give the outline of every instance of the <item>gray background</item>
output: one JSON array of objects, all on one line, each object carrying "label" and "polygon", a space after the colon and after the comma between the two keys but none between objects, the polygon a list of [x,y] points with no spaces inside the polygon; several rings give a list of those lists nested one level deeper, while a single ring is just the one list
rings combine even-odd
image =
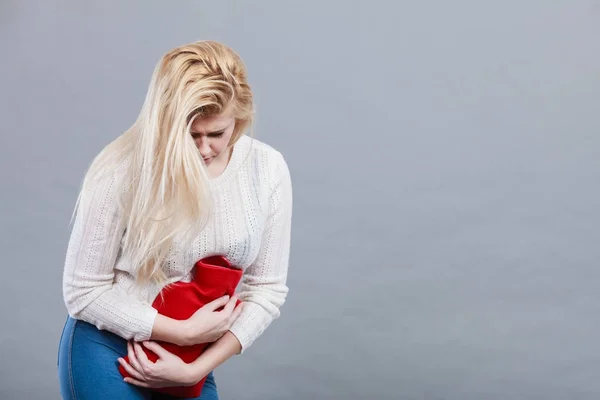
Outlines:
[{"label": "gray background", "polygon": [[247,63],[258,106],[257,136],[285,153],[293,175],[295,194],[293,245],[289,282],[291,293],[281,316],[244,356],[234,358],[216,371],[222,399],[596,399],[600,397],[598,226],[599,218],[600,2],[564,0],[350,2],[346,1],[9,1],[0,1],[0,145],[2,278],[0,282],[0,399],[59,399],[56,371],[57,344],[66,314],[61,295],[61,276],[71,213],[84,169],[101,147],[130,126],[139,111],[153,67],[160,56],[174,46],[199,39],[219,39],[236,49]]}]

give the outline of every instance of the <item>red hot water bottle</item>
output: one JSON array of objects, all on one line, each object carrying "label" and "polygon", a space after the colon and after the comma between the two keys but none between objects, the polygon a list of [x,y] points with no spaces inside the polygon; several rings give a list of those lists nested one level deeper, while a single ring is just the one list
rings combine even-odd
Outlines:
[{"label": "red hot water bottle", "polygon": [[[242,275],[242,270],[234,268],[224,256],[211,256],[198,261],[195,265],[195,274],[192,282],[176,282],[164,288],[154,301],[152,305],[159,313],[168,317],[179,320],[184,320],[189,318],[202,306],[225,295],[233,296]],[[179,346],[171,343],[156,341],[166,350],[178,356],[186,363],[191,363],[197,359],[210,343],[205,343],[189,346]],[[204,378],[194,386],[159,388],[153,390],[173,396],[187,398],[199,397],[206,378]],[[150,361],[156,362],[158,358],[153,352],[142,346]],[[127,371],[119,364],[119,370],[122,376],[129,377]],[[128,363],[128,356],[123,357]]]}]

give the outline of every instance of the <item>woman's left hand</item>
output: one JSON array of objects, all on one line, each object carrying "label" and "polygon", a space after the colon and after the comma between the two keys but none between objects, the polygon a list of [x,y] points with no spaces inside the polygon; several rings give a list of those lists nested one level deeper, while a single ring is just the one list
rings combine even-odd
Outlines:
[{"label": "woman's left hand", "polygon": [[143,346],[155,353],[158,357],[157,361],[153,362],[148,359],[140,344],[136,342],[128,342],[128,354],[129,364],[122,358],[117,359],[119,362],[131,377],[125,378],[125,382],[138,386],[150,388],[157,388],[177,386],[192,386],[198,382],[192,375],[190,366],[178,357],[166,350],[158,344],[151,341],[143,342]]}]

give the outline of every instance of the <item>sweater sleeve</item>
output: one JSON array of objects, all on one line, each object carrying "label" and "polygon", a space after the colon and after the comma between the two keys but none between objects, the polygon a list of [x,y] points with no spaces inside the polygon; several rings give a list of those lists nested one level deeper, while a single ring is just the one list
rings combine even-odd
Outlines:
[{"label": "sweater sleeve", "polygon": [[252,265],[248,267],[244,273],[238,294],[240,299],[244,302],[243,310],[230,329],[240,342],[242,346],[241,354],[249,347],[280,314],[279,308],[283,305],[289,289],[286,284],[290,250],[292,211],[292,187],[289,169],[281,153],[277,152],[271,167],[269,210],[258,256]]},{"label": "sweater sleeve", "polygon": [[68,245],[63,276],[63,294],[66,307],[72,317],[93,324],[99,329],[107,330],[127,339],[142,341],[150,338],[157,311],[148,303],[132,294],[113,286],[115,264],[119,255],[120,245],[124,229],[119,223],[119,200],[122,193],[122,185],[117,173],[113,172],[90,183],[82,195]]}]

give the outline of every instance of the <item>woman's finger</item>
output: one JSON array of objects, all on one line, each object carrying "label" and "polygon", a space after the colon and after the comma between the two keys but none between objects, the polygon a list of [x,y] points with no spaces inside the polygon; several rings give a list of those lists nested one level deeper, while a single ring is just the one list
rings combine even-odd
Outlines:
[{"label": "woman's finger", "polygon": [[131,342],[127,342],[128,353],[128,357],[130,365],[140,374],[145,377],[143,369],[138,360],[133,346]]},{"label": "woman's finger", "polygon": [[131,378],[125,378],[124,381],[130,384],[131,384],[142,387],[151,388],[151,387],[148,383]]},{"label": "woman's finger", "polygon": [[211,311],[214,311],[221,307],[225,306],[229,300],[229,296],[227,295],[226,295],[212,301],[203,306],[202,308],[205,308]]},{"label": "woman's finger", "polygon": [[237,296],[233,295],[235,296],[232,296],[228,303],[226,304],[224,308],[221,312],[228,316],[232,313],[236,304],[237,300]]},{"label": "woman's finger", "polygon": [[135,379],[142,381],[144,381],[145,380],[143,376],[128,363],[122,358],[119,358],[118,361],[120,364],[126,371],[129,375]]},{"label": "woman's finger", "polygon": [[141,366],[144,376],[153,376],[152,371],[152,367],[154,363],[151,362],[147,357],[141,346],[136,342],[135,341],[133,345],[134,347],[135,353],[137,357],[137,359]]},{"label": "woman's finger", "polygon": [[172,354],[157,343],[152,341],[144,341],[146,342],[142,342],[142,345],[157,355],[159,359],[163,359],[168,356]]},{"label": "woman's finger", "polygon": [[241,313],[243,308],[243,302],[240,302],[236,307],[231,315],[229,321],[231,326]]}]

